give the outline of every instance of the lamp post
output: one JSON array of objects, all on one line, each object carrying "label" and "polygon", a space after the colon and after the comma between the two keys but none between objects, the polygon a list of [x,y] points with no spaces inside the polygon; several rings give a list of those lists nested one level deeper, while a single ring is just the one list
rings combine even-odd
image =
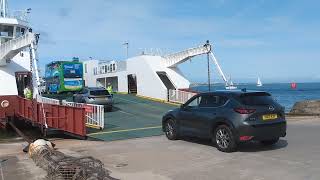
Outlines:
[{"label": "lamp post", "polygon": [[[209,53],[207,53],[207,66],[208,80],[208,90],[210,93],[211,89],[210,74],[210,60]],[[206,43],[206,45],[209,45],[209,40],[207,40]]]},{"label": "lamp post", "polygon": [[128,58],[128,52],[129,46],[129,42],[128,41],[126,42],[122,45],[126,46],[126,58]]}]

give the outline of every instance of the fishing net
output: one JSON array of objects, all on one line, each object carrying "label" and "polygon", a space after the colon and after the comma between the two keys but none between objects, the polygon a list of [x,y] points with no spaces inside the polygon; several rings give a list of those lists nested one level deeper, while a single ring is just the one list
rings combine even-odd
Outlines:
[{"label": "fishing net", "polygon": [[52,180],[117,180],[109,176],[110,172],[105,169],[103,163],[99,160],[92,157],[74,157],[66,155],[63,153],[55,150],[47,145],[38,146],[34,146],[33,147],[31,143],[29,150],[29,154],[36,164],[38,166],[42,168],[47,171],[47,179]]}]

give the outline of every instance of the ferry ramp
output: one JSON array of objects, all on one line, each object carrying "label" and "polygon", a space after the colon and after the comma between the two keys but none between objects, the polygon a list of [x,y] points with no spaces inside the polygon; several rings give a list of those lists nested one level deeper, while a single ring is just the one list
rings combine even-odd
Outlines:
[{"label": "ferry ramp", "polygon": [[105,126],[104,130],[88,129],[88,137],[101,140],[108,141],[119,140],[151,136],[155,136],[163,134],[162,130],[161,125],[162,116],[169,110],[177,107],[176,105],[172,105],[143,98],[128,94],[114,94],[114,107],[112,112],[105,112]]}]

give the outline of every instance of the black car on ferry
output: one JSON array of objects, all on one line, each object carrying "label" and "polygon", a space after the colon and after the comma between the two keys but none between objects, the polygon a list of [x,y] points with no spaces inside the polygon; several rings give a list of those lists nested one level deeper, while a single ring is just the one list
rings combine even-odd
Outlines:
[{"label": "black car on ferry", "polygon": [[258,91],[249,91],[244,90],[240,91],[219,91],[203,93],[199,93],[190,99],[179,108],[170,111],[163,116],[162,123],[163,130],[169,140],[174,140],[184,136],[194,136],[204,138],[210,138],[219,150],[225,152],[232,152],[236,150],[239,143],[253,140],[261,142],[264,145],[272,145],[278,142],[279,138],[286,136],[286,123],[284,107],[277,103],[269,93]]}]

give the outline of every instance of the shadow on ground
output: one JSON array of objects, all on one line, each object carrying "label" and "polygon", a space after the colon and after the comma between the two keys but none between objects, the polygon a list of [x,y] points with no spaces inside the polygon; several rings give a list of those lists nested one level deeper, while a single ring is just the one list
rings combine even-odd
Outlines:
[{"label": "shadow on ground", "polygon": [[[240,152],[253,152],[270,151],[285,148],[288,144],[286,140],[282,139],[280,139],[277,144],[267,146],[260,143],[256,141],[249,142],[243,143],[239,143],[237,151]],[[203,139],[192,137],[183,137],[185,138],[181,138],[181,140],[197,144],[205,145],[215,147],[217,146],[213,144],[211,140],[207,139]]]}]

